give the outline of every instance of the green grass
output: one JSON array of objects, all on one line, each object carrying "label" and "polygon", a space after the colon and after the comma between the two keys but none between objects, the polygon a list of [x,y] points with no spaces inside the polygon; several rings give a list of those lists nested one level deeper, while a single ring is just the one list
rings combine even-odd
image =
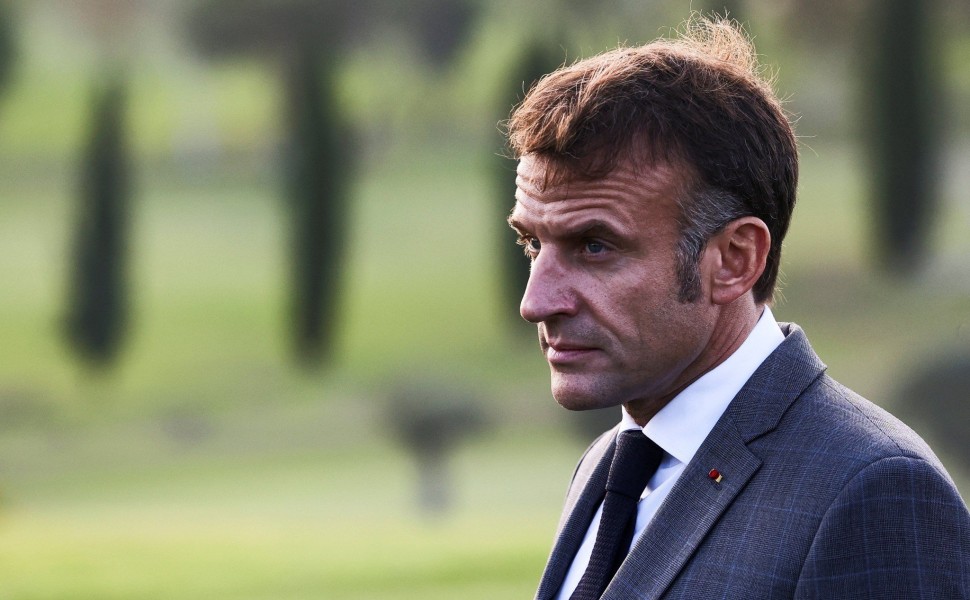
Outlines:
[{"label": "green grass", "polygon": [[520,433],[477,440],[456,455],[452,465],[455,494],[453,510],[445,515],[420,515],[416,507],[410,464],[394,447],[380,443],[367,447],[345,440],[339,449],[268,447],[266,440],[255,442],[260,449],[207,456],[228,440],[228,431],[205,443],[211,447],[183,448],[174,456],[150,436],[142,436],[140,445],[154,447],[153,459],[139,458],[108,466],[104,456],[133,432],[113,430],[82,441],[65,442],[66,449],[90,454],[95,460],[76,476],[31,474],[17,499],[9,500],[0,520],[0,574],[6,598],[376,598],[515,597],[531,595],[549,545],[564,482],[578,448],[575,442],[545,435],[541,449]]},{"label": "green grass", "polygon": [[[261,519],[257,525],[229,520],[192,524],[180,515],[170,521],[148,523],[112,519],[94,524],[25,522],[30,531],[12,533],[21,546],[13,561],[5,559],[4,577],[6,594],[14,598],[295,598],[387,599],[528,597],[534,590],[535,572],[542,568],[534,547],[520,526],[514,535],[495,536],[495,532],[514,523],[494,521],[458,524],[441,533],[431,534],[423,527],[388,526],[379,521],[342,528],[325,528]],[[39,549],[42,557],[56,557],[56,564],[38,568],[30,553]]]}]

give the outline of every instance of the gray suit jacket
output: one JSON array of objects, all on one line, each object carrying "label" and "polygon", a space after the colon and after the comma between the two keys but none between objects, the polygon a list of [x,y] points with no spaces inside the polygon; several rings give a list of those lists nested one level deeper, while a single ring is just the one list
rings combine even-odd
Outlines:
[{"label": "gray suit jacket", "polygon": [[[740,391],[688,465],[604,593],[602,599],[724,599],[970,598],[970,514],[947,472],[924,442],[897,419],[829,378],[801,329],[794,325],[782,325],[786,338]],[[559,532],[535,598],[550,600],[559,589],[598,503],[615,446],[615,429],[597,439],[582,458],[569,489]],[[714,468],[724,476],[718,484],[707,475]]]}]

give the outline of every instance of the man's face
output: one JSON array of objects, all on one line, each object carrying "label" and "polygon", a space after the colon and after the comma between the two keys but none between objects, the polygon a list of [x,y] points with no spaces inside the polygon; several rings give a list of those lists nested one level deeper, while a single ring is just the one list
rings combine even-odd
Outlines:
[{"label": "man's face", "polygon": [[519,161],[516,202],[510,221],[532,261],[530,279],[519,310],[524,319],[537,324],[540,344],[550,366],[553,396],[568,409],[586,409],[626,404],[632,412],[654,412],[699,375],[695,368],[709,342],[716,316],[703,284],[701,297],[696,303],[680,303],[675,251],[679,235],[677,197],[684,190],[681,170],[665,164],[639,167],[621,166],[606,177],[594,181],[568,180],[543,187],[545,168],[542,160],[527,155]]}]

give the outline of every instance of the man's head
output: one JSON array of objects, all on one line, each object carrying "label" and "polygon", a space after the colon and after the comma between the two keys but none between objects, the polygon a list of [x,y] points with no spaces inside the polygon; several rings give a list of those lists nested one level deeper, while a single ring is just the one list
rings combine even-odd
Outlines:
[{"label": "man's head", "polygon": [[797,149],[793,130],[768,80],[764,80],[753,48],[748,39],[729,22],[700,20],[688,24],[681,39],[659,40],[638,48],[622,48],[575,63],[546,76],[531,90],[509,120],[509,140],[517,159],[529,154],[545,162],[549,179],[595,179],[610,172],[627,159],[642,167],[661,162],[680,167],[689,179],[684,196],[679,198],[682,236],[678,252],[681,297],[688,302],[697,298],[696,263],[706,240],[730,220],[747,215],[759,217],[771,232],[771,245],[764,273],[753,289],[756,302],[770,302],[778,275],[782,243],[794,208],[797,180]]},{"label": "man's head", "polygon": [[777,276],[781,244],[793,209],[797,172],[797,154],[793,132],[768,83],[759,77],[750,42],[729,24],[704,21],[692,26],[683,39],[610,52],[566,67],[540,80],[513,114],[509,124],[511,144],[519,159],[517,201],[510,220],[533,263],[529,283],[520,309],[524,318],[539,325],[540,342],[553,373],[553,394],[564,407],[580,409],[624,403],[634,416],[648,418],[677,392],[733,352],[757,317],[757,306],[770,301]]}]

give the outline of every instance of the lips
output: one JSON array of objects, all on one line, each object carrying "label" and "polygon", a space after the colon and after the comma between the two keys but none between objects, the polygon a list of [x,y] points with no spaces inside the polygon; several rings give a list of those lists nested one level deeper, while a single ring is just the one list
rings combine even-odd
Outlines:
[{"label": "lips", "polygon": [[591,354],[597,350],[596,348],[575,343],[559,341],[555,342],[547,342],[542,343],[547,360],[551,364],[565,364],[586,359]]}]

